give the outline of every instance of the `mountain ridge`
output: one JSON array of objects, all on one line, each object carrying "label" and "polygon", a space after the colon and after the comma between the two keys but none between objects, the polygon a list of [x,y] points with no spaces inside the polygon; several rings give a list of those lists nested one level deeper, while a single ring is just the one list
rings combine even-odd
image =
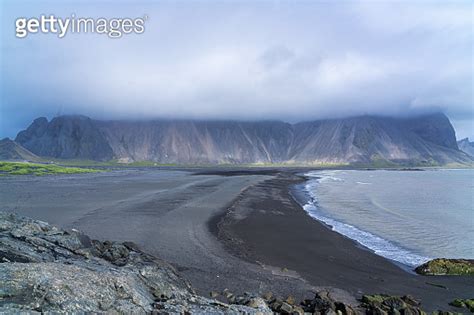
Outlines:
[{"label": "mountain ridge", "polygon": [[472,157],[474,157],[474,142],[470,142],[469,139],[470,138],[465,137],[467,138],[462,139],[457,142],[459,149]]},{"label": "mountain ridge", "polygon": [[272,163],[295,164],[366,164],[377,163],[438,165],[452,163],[472,163],[472,158],[459,150],[452,125],[444,114],[438,113],[410,118],[400,118],[373,116],[362,116],[338,119],[329,119],[309,121],[292,124],[280,121],[251,121],[155,120],[139,121],[95,120],[85,116],[59,116],[49,121],[43,117],[35,119],[27,129],[18,133],[15,141],[39,156],[68,159],[85,159],[105,161],[115,159],[123,162],[144,161],[153,161],[159,163],[192,164],[259,164]]},{"label": "mountain ridge", "polygon": [[26,161],[39,161],[40,157],[37,156],[14,141],[8,138],[3,138],[5,139],[0,140],[0,160],[13,161],[19,161],[17,160]]}]

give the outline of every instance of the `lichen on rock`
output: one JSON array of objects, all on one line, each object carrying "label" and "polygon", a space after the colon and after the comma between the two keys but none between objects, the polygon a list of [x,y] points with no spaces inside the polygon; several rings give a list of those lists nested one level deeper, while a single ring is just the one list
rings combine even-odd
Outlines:
[{"label": "lichen on rock", "polygon": [[474,275],[474,260],[462,259],[454,259],[438,258],[429,261],[417,267],[415,270],[418,274],[427,275]]},{"label": "lichen on rock", "polygon": [[449,304],[455,307],[462,308],[467,308],[470,312],[474,313],[474,298],[472,299],[456,299],[454,300]]}]

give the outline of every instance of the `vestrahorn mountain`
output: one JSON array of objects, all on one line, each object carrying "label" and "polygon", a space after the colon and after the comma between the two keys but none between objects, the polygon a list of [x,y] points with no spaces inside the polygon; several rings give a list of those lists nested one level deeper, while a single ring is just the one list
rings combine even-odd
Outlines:
[{"label": "vestrahorn mountain", "polygon": [[396,118],[368,116],[310,121],[293,124],[277,121],[258,121],[254,122],[228,121],[158,120],[140,121],[106,121],[94,120],[84,116],[60,116],[49,121],[44,117],[36,119],[28,128],[17,135],[15,141],[38,156],[65,159],[82,159],[106,161],[114,159],[125,162],[140,161],[153,161],[158,163],[205,164],[230,163],[234,164],[253,163],[324,164],[361,164],[386,163],[420,165],[440,165],[450,163],[472,163],[472,158],[460,150],[456,141],[455,132],[448,118],[443,114],[431,114],[412,118]]}]

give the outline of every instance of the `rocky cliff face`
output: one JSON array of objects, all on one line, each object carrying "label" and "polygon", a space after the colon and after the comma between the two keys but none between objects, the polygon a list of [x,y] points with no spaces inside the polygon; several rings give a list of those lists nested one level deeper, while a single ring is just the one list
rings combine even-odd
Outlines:
[{"label": "rocky cliff face", "polygon": [[468,138],[465,138],[457,142],[459,149],[461,150],[472,157],[474,157],[474,142],[470,142]]},{"label": "rocky cliff face", "polygon": [[87,117],[81,116],[62,116],[49,121],[43,117],[37,119],[25,130],[20,132],[16,137],[15,141],[32,152],[40,156],[67,159],[109,160],[113,158],[114,154],[107,140],[97,127],[96,122]]},{"label": "rocky cliff face", "polygon": [[457,149],[454,130],[446,116],[439,114],[425,116],[408,119],[402,119],[368,116],[343,119],[300,123],[294,126],[296,135],[290,155],[290,159],[300,162],[310,161],[330,163],[368,163],[380,161],[388,161],[398,163],[437,163],[442,164],[450,162],[460,162],[470,160]]},{"label": "rocky cliff face", "polygon": [[148,122],[97,122],[98,126],[104,133],[114,150],[116,157],[133,161],[140,161],[147,160],[165,163],[244,163],[267,162],[284,162],[292,139],[292,132],[291,125],[280,122],[241,122],[229,121],[225,122],[181,121],[150,121]]},{"label": "rocky cliff face", "polygon": [[28,129],[19,133],[16,141],[37,155],[59,158],[70,158],[100,160],[118,159],[124,161],[154,161],[160,163],[196,164],[221,163],[287,163],[310,164],[333,163],[371,163],[375,162],[431,164],[460,163],[471,163],[472,159],[458,149],[453,128],[445,114],[434,114],[409,119],[366,116],[342,119],[323,120],[291,124],[275,121],[246,122],[228,121],[174,121],[170,120],[138,121],[99,121],[80,116],[66,116],[58,117],[49,122],[44,118],[37,118]]}]

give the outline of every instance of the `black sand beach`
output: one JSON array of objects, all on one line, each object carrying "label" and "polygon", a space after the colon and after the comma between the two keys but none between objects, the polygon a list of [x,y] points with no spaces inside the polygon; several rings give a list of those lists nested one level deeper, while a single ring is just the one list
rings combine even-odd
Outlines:
[{"label": "black sand beach", "polygon": [[248,291],[256,293],[272,292],[279,295],[293,295],[297,298],[310,297],[314,291],[326,288],[338,299],[355,304],[362,293],[410,294],[422,301],[422,306],[427,309],[459,310],[449,306],[448,302],[456,298],[472,298],[474,285],[473,277],[424,277],[406,272],[391,262],[372,253],[308,216],[290,194],[291,187],[304,179],[295,175],[299,170],[221,169],[179,170],[140,169],[74,176],[12,177],[0,179],[0,197],[2,210],[15,212],[67,228],[79,229],[95,238],[137,242],[143,250],[161,257],[176,266],[200,294],[208,295],[211,290],[219,291],[227,288],[238,294]]},{"label": "black sand beach", "polygon": [[[67,229],[78,229],[90,236],[101,240],[132,241],[138,244],[142,250],[162,258],[174,265],[201,295],[208,296],[210,291],[221,291],[227,288],[236,293],[253,292],[262,294],[269,291],[282,295],[311,296],[315,288],[298,278],[276,275],[256,264],[244,261],[225,250],[223,245],[209,229],[209,219],[225,212],[229,205],[244,189],[264,180],[271,178],[268,172],[247,172],[238,174],[233,171],[223,176],[213,174],[208,170],[177,170],[140,169],[117,171],[101,174],[88,174],[77,176],[49,176],[41,177],[19,176],[0,179],[0,194],[1,206],[4,211],[14,212],[57,225]],[[334,290],[343,300],[351,299],[346,293]]]},{"label": "black sand beach", "polygon": [[458,297],[468,298],[474,295],[474,278],[467,276],[439,276],[433,277],[417,275],[406,271],[392,262],[362,247],[352,240],[333,231],[327,226],[311,218],[295,200],[290,188],[304,179],[289,172],[282,172],[277,177],[258,184],[246,190],[232,205],[226,215],[214,218],[212,222],[218,224],[217,235],[227,246],[228,250],[248,261],[255,261],[265,265],[278,266],[290,272],[295,271],[311,284],[341,288],[356,296],[364,294],[384,294],[398,295],[409,294],[421,300],[423,307],[429,310],[442,309],[449,309],[448,303]]}]

